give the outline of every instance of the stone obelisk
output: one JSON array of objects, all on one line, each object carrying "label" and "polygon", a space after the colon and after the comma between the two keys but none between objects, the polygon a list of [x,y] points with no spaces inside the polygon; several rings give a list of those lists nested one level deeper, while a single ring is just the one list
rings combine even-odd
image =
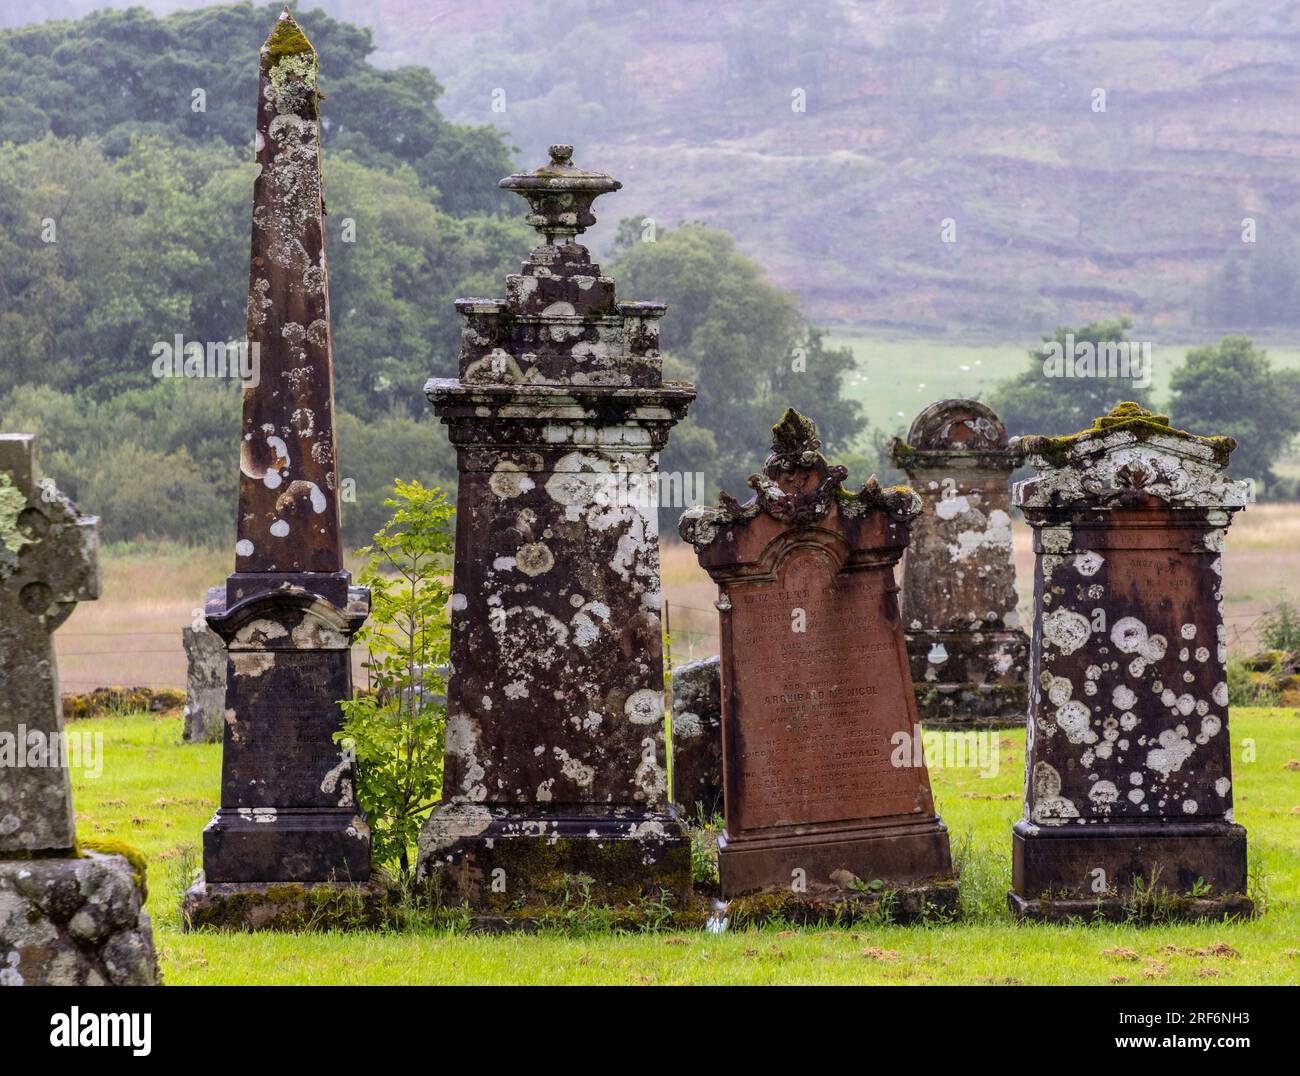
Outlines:
[{"label": "stone obelisk", "polygon": [[338,508],[328,278],[324,242],[316,53],[286,9],[261,50],[247,334],[258,377],[244,389],[235,570],[224,586],[209,591],[206,619],[228,648],[221,806],[203,834],[204,877],[186,899],[191,922],[233,923],[231,909],[253,905],[249,898],[271,883],[342,884],[364,882],[370,874],[370,833],[354,796],[351,755],[332,740],[343,721],[339,701],[351,697],[350,643],[369,611],[369,595],[343,570]]},{"label": "stone obelisk", "polygon": [[519,274],[507,278],[507,300],[461,299],[456,306],[465,319],[457,380],[431,380],[425,389],[458,451],[457,525],[443,802],[434,809],[420,837],[420,875],[451,904],[465,903],[482,915],[523,915],[555,905],[585,876],[594,899],[619,904],[668,895],[681,902],[690,891],[690,845],[667,799],[657,505],[642,493],[657,486],[659,452],[695,394],[690,386],[663,383],[657,336],[662,304],[616,302],[614,286],[574,238],[595,222],[589,208],[596,197],[621,185],[609,176],[574,166],[571,147],[556,145],[545,167],[501,181],[531,204],[528,220],[543,236]]}]

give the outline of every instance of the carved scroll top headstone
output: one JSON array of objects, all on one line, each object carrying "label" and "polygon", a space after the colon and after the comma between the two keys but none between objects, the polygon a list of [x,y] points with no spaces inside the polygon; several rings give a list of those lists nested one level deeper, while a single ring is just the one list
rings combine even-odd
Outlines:
[{"label": "carved scroll top headstone", "polygon": [[747,523],[763,513],[783,523],[815,522],[826,517],[834,507],[850,518],[879,510],[898,522],[910,522],[921,510],[921,500],[914,491],[905,486],[882,487],[874,475],[855,493],[841,488],[848,472],[843,466],[830,466],[822,454],[815,423],[790,407],[772,430],[772,444],[763,473],[750,476],[748,483],[755,495],[743,505],[723,490],[718,507],[695,507],[683,514],[679,526],[680,535],[699,550],[711,544],[722,529]]},{"label": "carved scroll top headstone", "polygon": [[1250,483],[1228,478],[1225,471],[1236,441],[1228,436],[1201,436],[1172,427],[1167,416],[1155,414],[1133,402],[1124,402],[1079,433],[1058,437],[1033,436],[1016,439],[1038,475],[1015,485],[1013,495],[1015,504],[1027,508],[1118,508],[1156,504],[1174,507],[1240,509],[1251,500]]}]

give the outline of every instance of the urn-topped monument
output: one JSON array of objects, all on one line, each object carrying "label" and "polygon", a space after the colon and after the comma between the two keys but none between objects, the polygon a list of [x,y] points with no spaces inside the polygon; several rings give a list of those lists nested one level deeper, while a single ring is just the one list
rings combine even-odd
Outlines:
[{"label": "urn-topped monument", "polygon": [[619,904],[666,893],[683,902],[690,890],[690,851],[683,828],[667,802],[657,509],[636,491],[656,487],[659,452],[695,394],[690,386],[663,382],[657,329],[664,305],[616,301],[614,284],[575,240],[593,222],[592,200],[621,186],[610,176],[576,167],[570,146],[555,145],[545,166],[500,182],[530,203],[529,222],[543,237],[519,272],[506,278],[506,300],[462,299],[455,305],[465,319],[457,379],[430,379],[425,390],[457,450],[459,474],[443,802],[431,812],[420,839],[419,875],[443,899],[487,915],[514,914],[554,903],[584,875],[595,898]]}]

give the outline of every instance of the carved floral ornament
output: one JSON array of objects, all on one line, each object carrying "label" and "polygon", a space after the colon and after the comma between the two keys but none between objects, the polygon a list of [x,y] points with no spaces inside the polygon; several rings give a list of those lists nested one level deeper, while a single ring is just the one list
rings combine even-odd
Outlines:
[{"label": "carved floral ornament", "polygon": [[772,431],[772,445],[763,473],[751,475],[748,482],[755,495],[743,504],[724,491],[720,493],[718,507],[694,507],[683,514],[678,527],[682,538],[698,549],[709,546],[726,527],[749,522],[762,512],[785,524],[813,523],[825,517],[836,504],[845,516],[859,516],[870,510],[881,510],[899,522],[910,522],[921,511],[921,498],[907,486],[882,487],[873,475],[856,493],[842,489],[848,471],[842,466],[830,466],[822,455],[814,421],[789,408]]},{"label": "carved floral ornament", "polygon": [[1171,506],[1193,508],[1242,508],[1250,501],[1251,484],[1228,477],[1225,468],[1236,441],[1229,437],[1203,437],[1173,428],[1167,418],[1131,404],[1120,404],[1086,431],[1064,438],[1028,437],[1016,439],[1038,475],[1015,485],[1014,503],[1023,507],[1119,507],[1155,499]]}]

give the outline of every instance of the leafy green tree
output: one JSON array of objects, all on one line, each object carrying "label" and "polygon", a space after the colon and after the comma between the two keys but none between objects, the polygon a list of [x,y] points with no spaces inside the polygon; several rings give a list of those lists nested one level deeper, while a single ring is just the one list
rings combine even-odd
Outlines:
[{"label": "leafy green tree", "polygon": [[1019,374],[999,384],[990,395],[989,402],[1012,435],[1039,434],[1052,436],[1070,433],[1086,427],[1096,417],[1105,413],[1118,403],[1129,400],[1148,406],[1150,399],[1150,364],[1144,365],[1145,376],[1136,378],[1097,376],[1055,376],[1050,372],[1057,354],[1068,354],[1071,338],[1075,347],[1128,343],[1131,318],[1120,318],[1092,322],[1077,328],[1060,327],[1036,349],[1030,352],[1028,366]]},{"label": "leafy green tree", "polygon": [[367,692],[341,702],[346,721],[335,739],[355,749],[357,792],[372,828],[372,855],[377,862],[397,865],[404,883],[412,878],[411,850],[415,847],[423,818],[440,797],[445,730],[444,673],[449,657],[447,606],[452,592],[446,577],[453,546],[450,522],[454,511],[439,489],[398,481],[394,497],[384,501],[395,513],[363,551],[371,559],[358,580],[371,590],[371,612],[357,639],[366,652]]},{"label": "leafy green tree", "polygon": [[[146,134],[183,142],[219,142],[246,155],[251,134],[259,49],[279,14],[281,3],[222,5],[158,16],[139,8],[96,12],[75,21],[49,22],[0,31],[0,136],[29,141],[50,133],[60,137],[101,138],[111,157],[126,153],[133,136]],[[326,97],[322,106],[322,143],[327,152],[337,143],[371,166],[386,170],[409,163],[443,209],[456,215],[499,210],[507,200],[494,183],[511,168],[508,150],[499,133],[485,127],[461,127],[444,120],[436,105],[444,89],[426,68],[407,66],[389,70],[372,67],[367,58],[375,49],[369,30],[334,19],[316,9],[303,19],[318,54]]]},{"label": "leafy green tree", "polygon": [[1219,343],[1189,350],[1184,364],[1172,373],[1170,411],[1173,422],[1196,433],[1232,435],[1239,443],[1231,458],[1230,470],[1236,475],[1259,479],[1267,490],[1278,484],[1273,466],[1300,430],[1300,370],[1274,370],[1264,350],[1256,348],[1247,336],[1224,337]]},{"label": "leafy green tree", "polygon": [[659,229],[655,242],[627,242],[609,269],[625,297],[666,301],[669,310],[661,323],[661,347],[665,357],[665,376],[694,382],[699,393],[687,420],[674,431],[662,463],[664,471],[704,472],[707,485],[743,493],[748,475],[761,468],[767,449],[766,432],[789,405],[813,417],[829,452],[849,445],[866,427],[857,402],[843,398],[843,379],[854,366],[852,351],[827,347],[823,331],[807,325],[794,295],[769,283],[760,264],[740,254],[728,233],[696,224],[684,224],[670,230]]}]

